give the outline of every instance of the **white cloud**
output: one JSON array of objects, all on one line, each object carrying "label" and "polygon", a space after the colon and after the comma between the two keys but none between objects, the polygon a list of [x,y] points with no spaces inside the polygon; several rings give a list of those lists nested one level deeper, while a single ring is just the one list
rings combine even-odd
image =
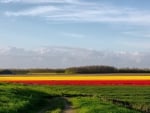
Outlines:
[{"label": "white cloud", "polygon": [[59,33],[62,35],[69,38],[74,38],[81,39],[85,38],[85,35],[76,33],[74,33],[62,32],[63,33]]},{"label": "white cloud", "polygon": [[146,38],[150,38],[150,34],[148,29],[143,29],[145,30],[135,31],[137,30],[133,31],[126,31],[122,32],[123,35],[131,37],[135,37]]},{"label": "white cloud", "polygon": [[[148,10],[142,10],[126,7],[121,7],[113,6],[105,4],[98,2],[97,3],[79,0],[1,0],[1,2],[10,3],[14,2],[15,3],[19,3],[17,2],[24,3],[40,3],[40,4],[42,6],[33,6],[29,9],[20,10],[16,11],[8,11],[4,13],[8,16],[41,16],[47,20],[60,21],[64,21],[69,22],[67,21],[84,22],[98,22],[117,23],[127,23],[139,25],[150,25],[150,11]],[[45,6],[41,4],[42,3],[60,3],[59,5],[51,4],[49,5],[51,6]],[[60,10],[55,10],[55,9],[59,9]]]},{"label": "white cloud", "polygon": [[24,3],[33,4],[46,3],[76,3],[79,1],[77,0],[0,0],[0,3]]},{"label": "white cloud", "polygon": [[28,15],[33,16],[39,16],[37,15],[41,16],[39,15],[44,14],[48,12],[48,13],[59,10],[59,9],[53,6],[38,6],[40,7],[35,7],[30,9],[19,12],[6,12],[5,14],[8,16],[30,16]]},{"label": "white cloud", "polygon": [[0,51],[0,68],[59,68],[73,66],[92,65],[110,65],[120,67],[135,67],[146,68],[150,68],[150,63],[149,61],[150,53],[138,52],[127,52],[123,51],[119,52],[114,52],[98,51],[86,49],[77,48],[59,47],[45,47],[34,50],[28,50],[21,48],[10,47],[8,48],[1,48]]},{"label": "white cloud", "polygon": [[127,47],[130,48],[136,48],[137,50],[141,50],[145,49],[145,50],[149,51],[150,47],[150,45],[149,41],[137,40],[133,40],[127,41],[127,40],[123,42],[122,41],[122,45]]}]

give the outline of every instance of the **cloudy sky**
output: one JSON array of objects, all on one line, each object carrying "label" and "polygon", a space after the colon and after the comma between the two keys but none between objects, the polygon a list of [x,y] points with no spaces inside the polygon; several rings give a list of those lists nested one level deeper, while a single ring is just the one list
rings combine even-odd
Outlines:
[{"label": "cloudy sky", "polygon": [[70,66],[91,65],[110,65],[120,67],[135,67],[150,68],[150,59],[149,61],[150,53],[150,6],[150,0],[0,0],[0,68],[49,68],[66,67]]}]

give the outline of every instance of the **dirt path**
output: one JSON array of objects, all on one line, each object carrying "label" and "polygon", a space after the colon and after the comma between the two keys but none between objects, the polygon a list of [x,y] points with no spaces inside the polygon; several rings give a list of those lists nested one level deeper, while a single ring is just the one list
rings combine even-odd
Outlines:
[{"label": "dirt path", "polygon": [[72,106],[68,105],[67,105],[65,109],[64,108],[63,113],[75,113],[74,107],[73,109]]},{"label": "dirt path", "polygon": [[65,102],[65,110],[64,108],[63,113],[76,113],[75,110],[71,104],[72,103],[67,103],[69,102],[69,99],[67,98],[64,99],[68,100],[68,102]]}]

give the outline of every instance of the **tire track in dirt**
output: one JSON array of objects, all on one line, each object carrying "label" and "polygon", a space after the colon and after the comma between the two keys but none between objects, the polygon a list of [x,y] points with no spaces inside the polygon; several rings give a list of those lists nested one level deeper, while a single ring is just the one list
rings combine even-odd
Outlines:
[{"label": "tire track in dirt", "polygon": [[63,113],[76,113],[75,111],[75,107],[74,109],[73,106],[71,104],[70,102],[69,104],[69,99],[66,97],[63,98],[68,101],[65,102],[65,110],[64,108]]}]

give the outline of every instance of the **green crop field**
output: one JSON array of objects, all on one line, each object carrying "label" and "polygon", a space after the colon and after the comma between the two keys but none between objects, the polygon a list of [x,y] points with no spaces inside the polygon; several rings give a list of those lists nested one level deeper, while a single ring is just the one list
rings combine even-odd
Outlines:
[{"label": "green crop field", "polygon": [[1,83],[0,86],[0,113],[60,113],[64,112],[68,110],[69,113],[73,112],[74,113],[150,113],[150,87],[148,86],[143,86],[145,87],[139,86],[50,86],[30,85]]}]

